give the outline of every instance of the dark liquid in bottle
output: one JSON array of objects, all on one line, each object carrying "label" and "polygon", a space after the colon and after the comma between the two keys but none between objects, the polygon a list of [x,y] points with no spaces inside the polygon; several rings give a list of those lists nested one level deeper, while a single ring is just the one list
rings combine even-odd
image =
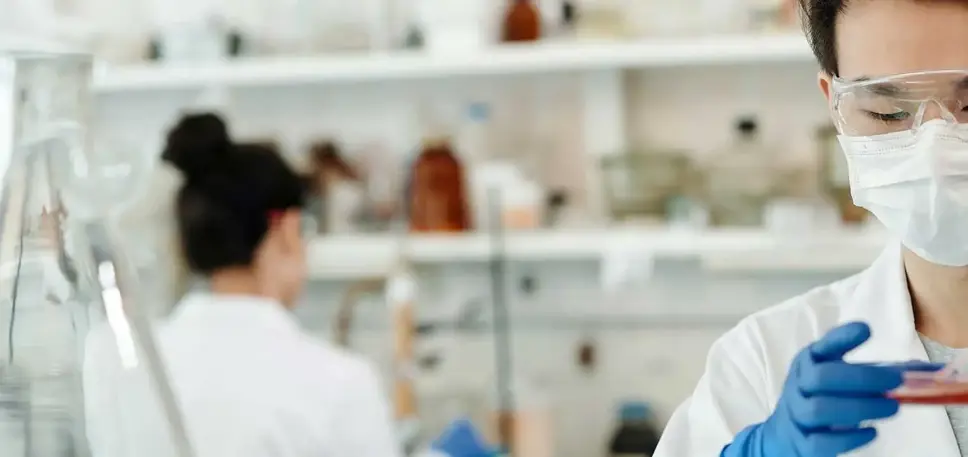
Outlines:
[{"label": "dark liquid in bottle", "polygon": [[447,141],[432,141],[426,143],[422,152],[413,166],[412,188],[410,197],[411,201],[410,230],[414,232],[457,232],[469,230],[469,213],[465,195],[465,185],[463,168]]},{"label": "dark liquid in bottle", "polygon": [[541,18],[538,10],[530,0],[512,0],[505,19],[503,33],[503,41],[508,42],[513,42],[534,41],[539,39],[541,35]]}]

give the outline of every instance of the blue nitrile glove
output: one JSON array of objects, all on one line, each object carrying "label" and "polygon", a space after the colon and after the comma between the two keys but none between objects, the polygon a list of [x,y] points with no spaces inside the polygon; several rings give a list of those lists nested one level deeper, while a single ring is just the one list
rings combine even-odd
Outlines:
[{"label": "blue nitrile glove", "polygon": [[496,454],[495,450],[488,446],[481,437],[472,423],[466,419],[459,419],[448,426],[444,433],[430,446],[432,450],[450,457],[492,457]]},{"label": "blue nitrile glove", "polygon": [[902,374],[906,371],[937,371],[942,365],[919,362],[891,365],[853,364],[842,361],[845,355],[865,342],[870,336],[870,328],[864,323],[850,323],[836,328],[800,352],[792,363],[783,391],[772,415],[765,422],[748,427],[738,434],[722,452],[720,457],[835,457],[866,445],[876,438],[876,429],[861,423],[869,420],[889,418],[898,412],[898,401],[885,397],[886,393],[902,385]]}]

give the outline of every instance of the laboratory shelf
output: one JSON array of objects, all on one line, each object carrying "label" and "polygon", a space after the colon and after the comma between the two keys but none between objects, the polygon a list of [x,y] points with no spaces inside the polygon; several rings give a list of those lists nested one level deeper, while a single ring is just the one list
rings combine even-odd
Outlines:
[{"label": "laboratory shelf", "polygon": [[624,42],[543,43],[494,47],[479,52],[449,51],[401,51],[380,53],[315,56],[309,57],[239,59],[217,63],[175,63],[114,66],[99,66],[95,74],[95,89],[102,93],[191,89],[202,89],[212,87],[248,87],[452,77],[458,76],[495,75],[700,65],[781,62],[809,62],[813,60],[806,41],[800,34],[710,36],[687,38],[662,38]]},{"label": "laboratory shelf", "polygon": [[310,268],[315,278],[335,280],[385,276],[402,257],[415,264],[439,264],[484,262],[500,257],[511,261],[544,262],[562,261],[651,262],[657,259],[698,258],[706,269],[713,271],[771,270],[776,271],[845,271],[862,269],[875,257],[889,239],[883,231],[873,228],[802,232],[771,232],[763,230],[681,230],[662,228],[617,228],[599,230],[512,232],[500,237],[485,233],[434,235],[336,235],[317,238],[310,244]]}]

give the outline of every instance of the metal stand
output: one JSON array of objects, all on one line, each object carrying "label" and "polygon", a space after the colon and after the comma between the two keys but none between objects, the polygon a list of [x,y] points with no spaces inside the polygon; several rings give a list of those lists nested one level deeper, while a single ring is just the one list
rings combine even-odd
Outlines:
[{"label": "metal stand", "polygon": [[506,283],[506,258],[504,222],[502,218],[501,191],[497,189],[491,189],[488,193],[488,202],[491,225],[490,229],[492,248],[489,265],[494,317],[493,331],[494,335],[496,371],[496,380],[499,420],[498,426],[501,446],[510,452],[514,441],[514,419],[515,401],[513,387],[513,351],[511,322]]}]

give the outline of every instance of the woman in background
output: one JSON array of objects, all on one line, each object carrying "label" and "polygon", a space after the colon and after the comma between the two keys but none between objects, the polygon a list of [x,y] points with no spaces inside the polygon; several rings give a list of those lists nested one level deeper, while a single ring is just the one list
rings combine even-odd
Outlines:
[{"label": "woman in background", "polygon": [[[304,202],[304,182],[274,151],[256,146],[233,145],[221,120],[212,114],[188,115],[171,131],[162,158],[185,176],[174,203],[180,249],[188,270],[209,280],[209,292],[186,295],[157,329],[156,337],[196,457],[296,457],[396,457],[400,454],[392,429],[390,414],[375,371],[369,364],[301,331],[292,313],[307,277],[301,208]],[[89,438],[95,457],[173,456],[173,448],[146,375],[126,374],[107,345],[93,342],[85,353],[85,388]]]}]

